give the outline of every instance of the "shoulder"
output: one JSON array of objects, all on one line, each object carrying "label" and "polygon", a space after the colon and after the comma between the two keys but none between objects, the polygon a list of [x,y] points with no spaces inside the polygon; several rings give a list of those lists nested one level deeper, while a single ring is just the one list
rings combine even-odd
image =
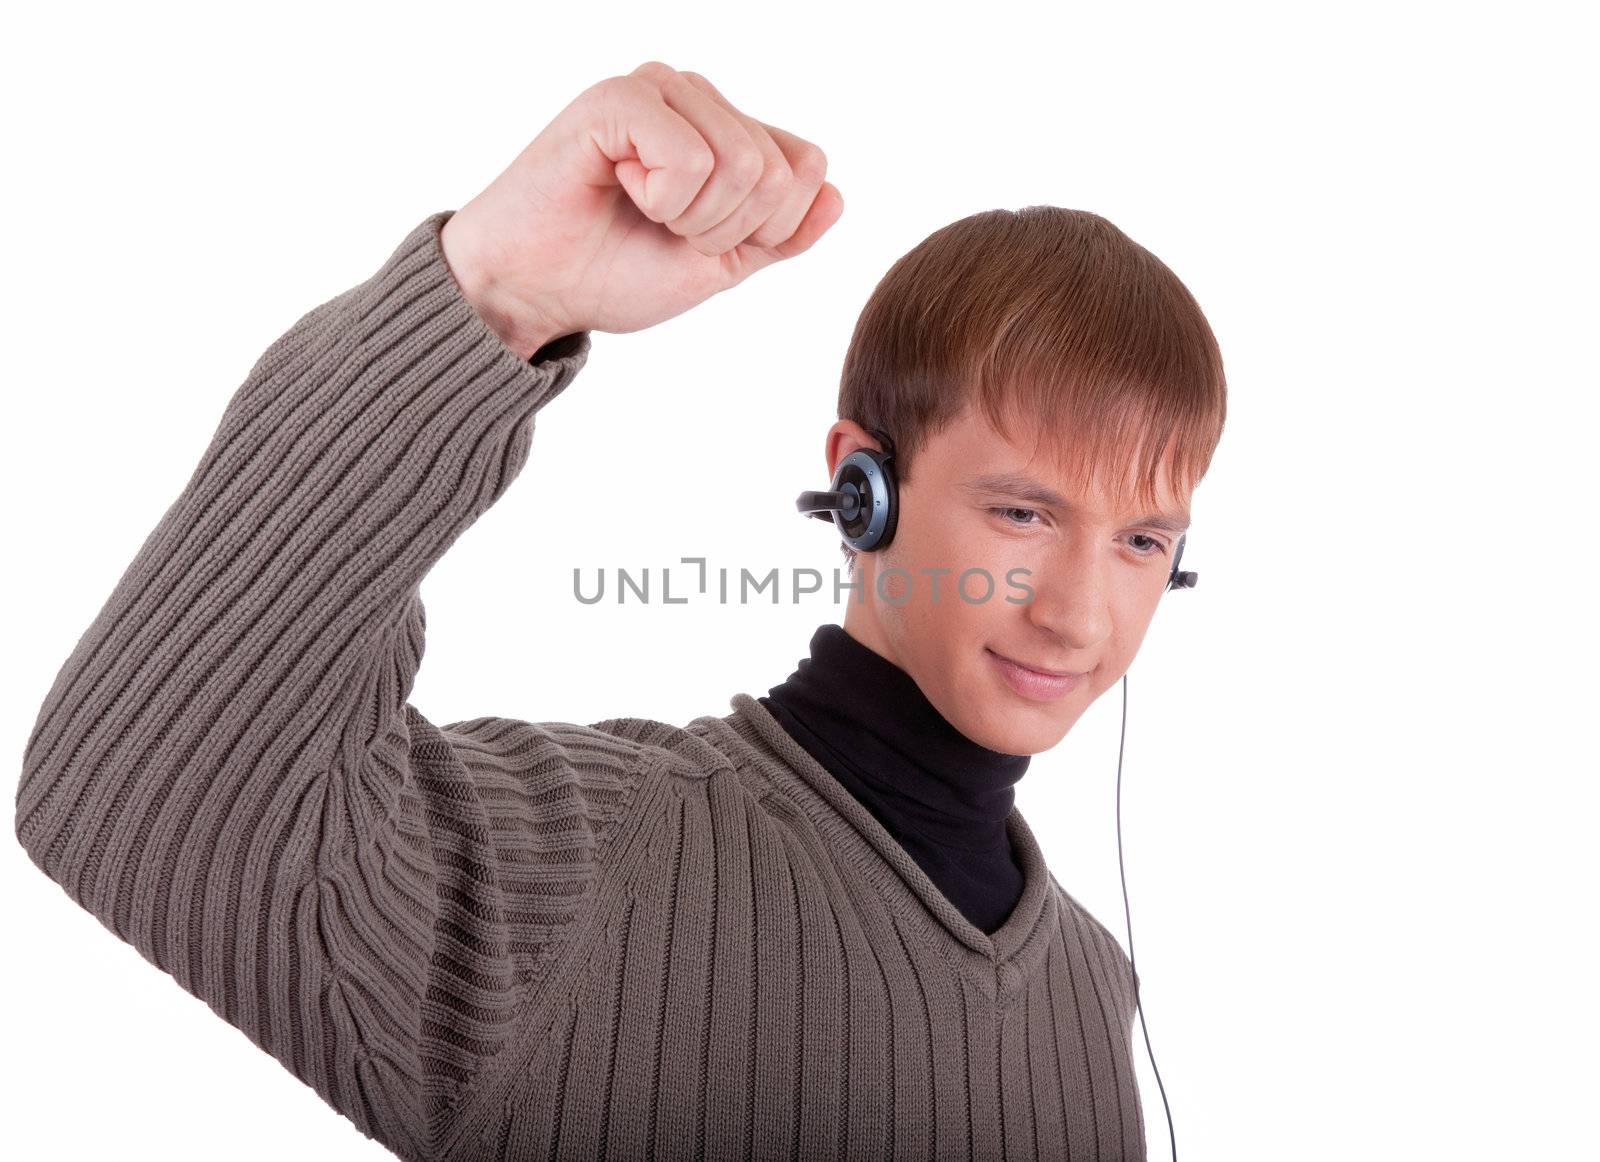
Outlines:
[{"label": "shoulder", "polygon": [[534,722],[501,717],[480,717],[447,724],[441,731],[458,758],[470,767],[483,765],[516,772],[529,790],[553,790],[553,784],[570,784],[586,795],[604,797],[619,791],[633,791],[641,781],[661,775],[698,782],[731,765],[729,758],[697,735],[679,726],[646,717],[620,716],[586,724],[561,721]]},{"label": "shoulder", "polygon": [[1122,990],[1123,1008],[1130,1016],[1136,1003],[1135,974],[1132,962],[1117,937],[1081,903],[1057,883],[1052,876],[1061,910],[1061,925],[1074,928],[1086,952],[1094,956],[1102,965],[1108,960],[1113,967],[1114,975]]},{"label": "shoulder", "polygon": [[1085,906],[1063,888],[1051,876],[1062,909],[1064,922],[1074,924],[1087,938],[1092,939],[1098,951],[1109,956],[1120,965],[1127,966],[1129,962],[1121,944],[1113,933]]},{"label": "shoulder", "polygon": [[733,766],[731,759],[696,732],[684,727],[649,718],[633,717],[617,717],[577,728],[601,734],[607,738],[621,741],[657,758],[662,769],[671,775],[692,781],[703,781],[719,771],[731,770]]}]

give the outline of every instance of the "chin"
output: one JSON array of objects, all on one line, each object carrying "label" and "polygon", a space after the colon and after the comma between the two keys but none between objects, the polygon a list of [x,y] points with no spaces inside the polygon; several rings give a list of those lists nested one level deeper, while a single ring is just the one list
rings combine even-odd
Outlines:
[{"label": "chin", "polygon": [[1048,750],[1058,744],[1070,728],[1071,723],[1052,722],[1011,707],[996,707],[985,721],[960,728],[967,737],[980,745],[1001,753],[1015,755],[1035,755]]},{"label": "chin", "polygon": [[1035,755],[1048,751],[1058,744],[1067,731],[1063,730],[1034,730],[1026,732],[1013,732],[1004,740],[1003,745],[995,745],[990,748],[1006,753],[1017,755]]}]

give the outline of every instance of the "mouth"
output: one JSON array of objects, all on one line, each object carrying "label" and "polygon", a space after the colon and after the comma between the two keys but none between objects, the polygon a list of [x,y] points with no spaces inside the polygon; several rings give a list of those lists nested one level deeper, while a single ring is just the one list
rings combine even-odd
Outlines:
[{"label": "mouth", "polygon": [[1089,672],[1075,672],[1041,668],[1015,660],[986,647],[986,653],[1007,685],[1020,696],[1038,701],[1049,701],[1067,694],[1080,685]]}]

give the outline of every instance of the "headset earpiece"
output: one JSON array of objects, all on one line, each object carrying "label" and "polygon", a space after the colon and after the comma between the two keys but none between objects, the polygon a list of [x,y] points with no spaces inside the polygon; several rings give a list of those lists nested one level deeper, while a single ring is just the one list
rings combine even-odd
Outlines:
[{"label": "headset earpiece", "polygon": [[893,468],[894,450],[892,440],[881,430],[871,429],[870,433],[885,447],[883,451],[861,448],[845,456],[836,467],[829,491],[802,491],[796,502],[797,510],[803,514],[834,522],[846,544],[859,551],[872,551],[887,548],[894,535],[898,518],[897,492]]},{"label": "headset earpiece", "polygon": [[1198,576],[1197,572],[1189,571],[1180,571],[1179,567],[1186,542],[1186,534],[1182,534],[1175,549],[1173,563],[1169,576],[1169,580],[1166,589],[1194,588],[1197,584]]}]

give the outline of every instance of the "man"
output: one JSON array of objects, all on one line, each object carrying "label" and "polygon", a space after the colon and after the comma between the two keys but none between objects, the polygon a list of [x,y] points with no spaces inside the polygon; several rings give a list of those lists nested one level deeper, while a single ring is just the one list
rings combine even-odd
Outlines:
[{"label": "man", "polygon": [[[1193,482],[1160,458],[1152,519],[1122,521],[1121,493],[1082,491],[1054,460],[1036,465],[1025,427],[1004,435],[977,412],[940,417],[959,394],[904,415],[875,371],[862,376],[863,410],[829,432],[829,465],[872,438],[857,420],[898,422],[911,465],[892,560],[903,566],[1029,568],[1032,601],[867,603],[765,702],[735,694],[732,714],[678,726],[630,717],[583,725],[482,718],[437,727],[406,701],[424,646],[420,582],[459,535],[504,494],[530,455],[534,414],[567,388],[587,360],[592,331],[630,332],[662,321],[817,241],[843,209],[815,146],[736,110],[704,78],[653,62],[584,91],[473,201],[420,222],[373,277],[306,314],[265,352],[233,397],[199,466],[56,678],[28,742],[15,829],[34,862],[115,932],[279,1060],[362,1130],[404,1158],[1143,1157],[1143,1127],[1130,1057],[1134,981],[1117,941],[1056,884],[1019,812],[998,816],[1014,880],[963,893],[897,841],[888,787],[914,787],[918,769],[987,816],[972,866],[998,866],[994,812],[1030,753],[1052,744],[1129,663],[1166,578],[1155,546],[1170,550]],[[1150,437],[1210,438],[1217,396],[1168,394],[1177,424]],[[1135,309],[1161,334],[1171,305],[1138,294]],[[825,690],[850,673],[866,677],[850,710]],[[874,742],[850,743],[863,711],[879,722]],[[1116,367],[1131,402],[1138,366]],[[855,797],[842,779],[877,777]]]}]

